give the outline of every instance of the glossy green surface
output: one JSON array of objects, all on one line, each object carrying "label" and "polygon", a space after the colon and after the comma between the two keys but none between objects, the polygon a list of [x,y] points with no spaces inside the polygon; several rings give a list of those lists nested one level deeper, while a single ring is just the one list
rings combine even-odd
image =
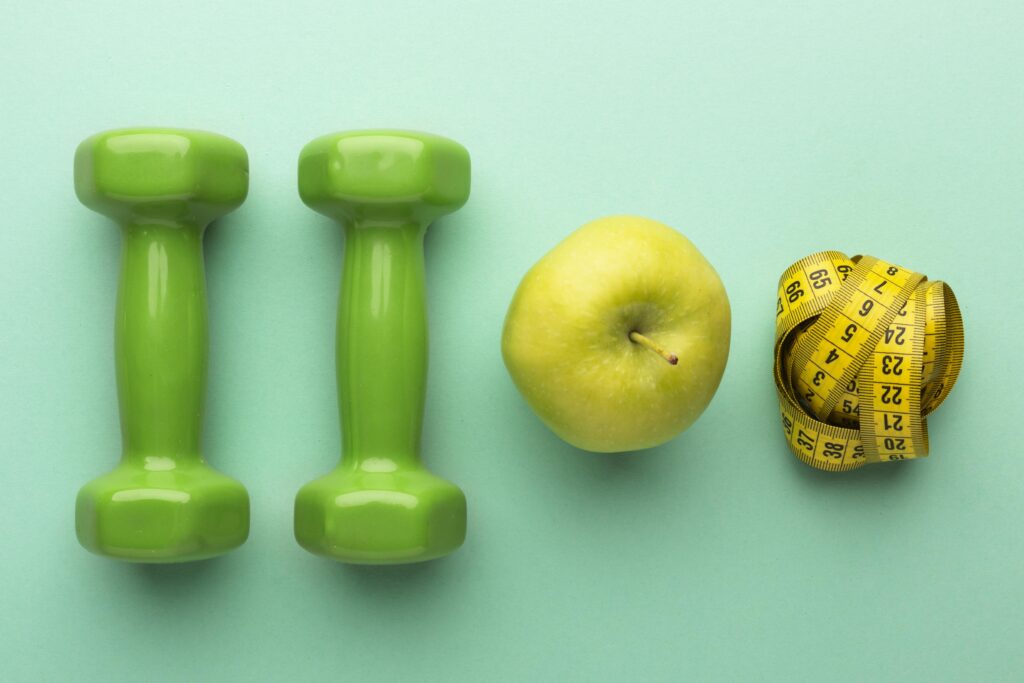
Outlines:
[{"label": "glossy green surface", "polygon": [[111,557],[142,562],[173,562],[208,558],[243,544],[249,532],[249,496],[240,483],[208,467],[201,453],[201,428],[207,368],[207,313],[202,243],[204,230],[211,220],[238,207],[247,196],[248,162],[245,150],[231,139],[203,132],[162,129],[133,129],[100,133],[82,142],[75,155],[75,191],[87,207],[113,218],[122,228],[121,270],[116,308],[115,351],[123,446],[121,463],[112,471],[86,484],[79,492],[76,507],[76,528],[79,540],[90,551]]},{"label": "glossy green surface", "polygon": [[419,458],[427,366],[427,333],[424,275],[423,240],[428,223],[461,207],[469,197],[470,163],[467,151],[453,141],[427,134],[392,131],[365,131],[324,136],[306,145],[299,158],[299,193],[308,206],[345,224],[346,240],[342,284],[339,301],[336,360],[343,457],[335,470],[301,488],[295,500],[295,534],[299,543],[311,552],[351,563],[384,564],[422,561],[445,555],[463,544],[466,526],[466,499],[459,488],[425,470]]}]

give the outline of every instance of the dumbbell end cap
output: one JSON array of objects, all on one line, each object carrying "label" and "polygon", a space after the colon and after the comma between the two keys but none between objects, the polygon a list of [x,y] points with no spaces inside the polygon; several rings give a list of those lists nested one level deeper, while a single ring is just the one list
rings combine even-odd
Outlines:
[{"label": "dumbbell end cap", "polygon": [[316,139],[306,145],[300,153],[298,168],[298,185],[301,199],[314,210],[338,220],[431,221],[462,206],[469,198],[471,169],[469,154],[463,146],[448,138],[428,133],[392,130],[364,130],[330,134]]},{"label": "dumbbell end cap", "polygon": [[130,128],[102,132],[85,139],[77,149],[74,162],[75,191],[81,202],[92,209],[120,221],[166,220],[205,225],[213,219],[238,207],[246,198],[248,190],[248,158],[245,149],[233,139],[209,132],[167,128]]},{"label": "dumbbell end cap", "polygon": [[466,498],[458,487],[422,469],[384,473],[352,472],[339,469],[308,484],[299,491],[295,504],[295,535],[299,544],[312,553],[352,564],[400,564],[430,560],[449,554],[462,545],[466,531]]},{"label": "dumbbell end cap", "polygon": [[144,563],[167,563],[206,559],[226,552],[244,543],[249,532],[249,499],[245,488],[238,482],[201,463],[169,471],[151,471],[123,465],[85,485],[79,492],[76,505],[76,530],[80,543],[91,552],[111,558]]}]

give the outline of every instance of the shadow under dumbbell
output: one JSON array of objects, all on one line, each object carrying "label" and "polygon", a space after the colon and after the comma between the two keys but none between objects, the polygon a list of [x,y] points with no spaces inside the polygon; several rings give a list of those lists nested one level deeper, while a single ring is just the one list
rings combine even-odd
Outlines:
[{"label": "shadow under dumbbell", "polygon": [[107,569],[116,573],[112,576],[108,574],[104,580],[124,586],[127,591],[146,604],[159,605],[164,614],[169,616],[186,612],[194,604],[210,599],[211,595],[223,590],[224,584],[232,582],[232,575],[237,573],[236,558],[229,555],[191,562],[160,564],[134,563],[119,563],[108,565]]},{"label": "shadow under dumbbell", "polygon": [[204,560],[172,564],[132,564],[125,567],[141,581],[156,587],[178,587],[198,581],[209,579],[223,572],[228,563],[223,556]]},{"label": "shadow under dumbbell", "polygon": [[446,569],[444,565],[449,565],[451,560],[442,558],[429,561],[406,564],[384,565],[365,565],[340,563],[318,560],[329,580],[336,581],[338,589],[345,594],[356,594],[384,600],[393,595],[396,599],[426,590],[440,582],[445,582]]},{"label": "shadow under dumbbell", "polygon": [[438,560],[427,561],[401,565],[365,565],[345,564],[341,565],[341,570],[345,579],[369,585],[385,585],[396,582],[417,581],[422,581],[437,573]]}]

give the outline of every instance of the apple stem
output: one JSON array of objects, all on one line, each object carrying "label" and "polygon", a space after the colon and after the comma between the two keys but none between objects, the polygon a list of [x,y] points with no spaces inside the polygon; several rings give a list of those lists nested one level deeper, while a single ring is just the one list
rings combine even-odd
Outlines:
[{"label": "apple stem", "polygon": [[631,331],[628,336],[631,341],[639,344],[663,357],[669,364],[674,365],[678,364],[678,357],[674,354],[669,352],[649,338],[636,331]]}]

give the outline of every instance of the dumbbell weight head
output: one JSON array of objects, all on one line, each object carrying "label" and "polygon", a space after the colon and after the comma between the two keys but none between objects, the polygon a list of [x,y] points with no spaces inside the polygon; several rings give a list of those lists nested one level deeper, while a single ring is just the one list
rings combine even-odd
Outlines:
[{"label": "dumbbell weight head", "polygon": [[79,145],[74,161],[75,191],[81,202],[95,211],[108,216],[123,224],[131,221],[166,220],[204,227],[214,219],[235,209],[246,199],[248,188],[248,159],[245,149],[233,139],[208,132],[176,129],[140,128],[107,131],[88,138]]},{"label": "dumbbell weight head", "polygon": [[239,206],[247,195],[248,163],[245,149],[231,139],[206,132],[166,129],[128,129],[100,133],[82,142],[75,155],[75,191],[82,203],[120,223],[124,242],[117,309],[116,358],[124,444],[121,463],[110,472],[86,484],[77,495],[75,529],[83,547],[109,557],[142,562],[173,562],[211,557],[242,544],[249,533],[248,493],[239,482],[207,466],[199,450],[203,396],[206,374],[206,312],[201,233],[209,222]]},{"label": "dumbbell weight head", "polygon": [[156,472],[125,463],[86,484],[79,492],[76,503],[76,531],[80,543],[91,552],[109,557],[137,562],[162,563],[199,560],[217,556],[244,543],[249,530],[249,503],[247,491],[239,482],[213,469],[203,462],[179,465],[165,472]]},{"label": "dumbbell weight head", "polygon": [[338,133],[320,137],[307,144],[300,154],[298,178],[300,196],[305,203],[316,211],[340,221],[408,221],[426,224],[461,207],[468,199],[470,187],[470,159],[466,149],[450,139],[421,132],[372,130]]},{"label": "dumbbell weight head", "polygon": [[397,564],[423,561],[445,556],[461,546],[466,535],[466,498],[458,487],[420,467],[409,467],[381,473],[368,472],[362,467],[344,465],[307,484],[298,491],[295,503],[295,535],[300,545],[312,553],[354,564]]}]

